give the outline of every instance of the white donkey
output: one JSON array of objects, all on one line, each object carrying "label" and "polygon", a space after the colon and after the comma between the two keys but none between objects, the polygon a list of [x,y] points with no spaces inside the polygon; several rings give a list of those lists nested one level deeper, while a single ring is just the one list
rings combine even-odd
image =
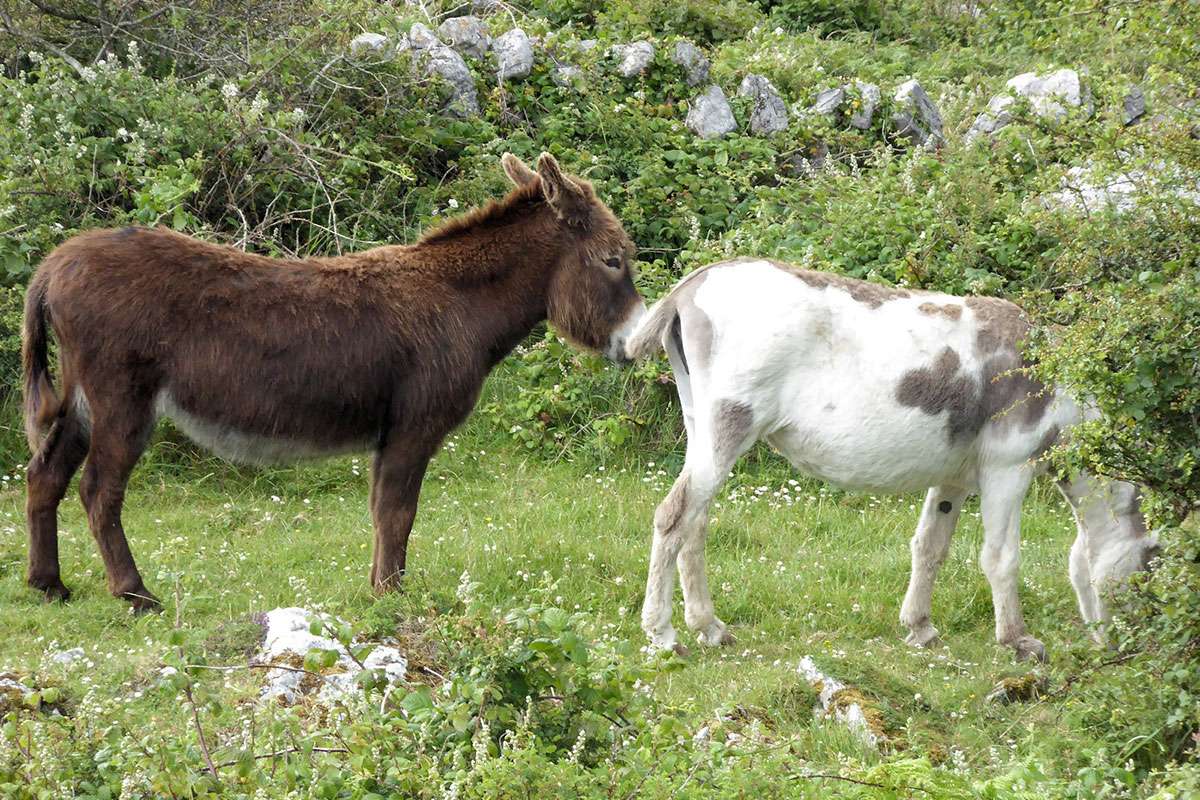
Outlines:
[{"label": "white donkey", "polygon": [[[704,645],[732,642],[725,624],[716,617],[705,574],[704,548],[710,502],[737,459],[759,439],[766,439],[800,470],[843,488],[891,492],[929,489],[912,544],[912,574],[900,616],[912,645],[927,646],[938,635],[930,620],[932,587],[966,496],[979,493],[985,537],[979,561],[992,589],[997,640],[1023,657],[1045,658],[1042,642],[1027,634],[1018,599],[1019,529],[1021,505],[1044,453],[1084,412],[1063,391],[1034,382],[1022,369],[1021,342],[1030,330],[1019,307],[995,298],[955,296],[887,287],[767,260],[743,258],[712,264],[685,277],[647,313],[626,348],[633,359],[665,347],[675,374],[689,441],[683,471],[657,510],[642,625],[656,647],[678,648],[670,611],[677,567],[683,590],[686,621]],[[1059,485],[1075,514],[1079,534],[1070,555],[1070,574],[1085,622],[1098,624],[1107,618],[1100,591],[1107,581],[1124,577],[1147,563],[1157,545],[1145,526],[1134,485],[1083,477]]]}]

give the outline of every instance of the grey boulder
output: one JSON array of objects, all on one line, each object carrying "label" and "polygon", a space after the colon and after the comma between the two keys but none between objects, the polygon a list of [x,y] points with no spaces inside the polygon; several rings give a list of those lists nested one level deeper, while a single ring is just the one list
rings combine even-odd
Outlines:
[{"label": "grey boulder", "polygon": [[866,130],[870,128],[873,120],[875,111],[879,106],[881,98],[881,92],[879,87],[872,83],[855,80],[852,86],[858,91],[860,103],[859,108],[850,115],[849,123],[852,127],[862,130]]},{"label": "grey boulder", "polygon": [[494,40],[492,49],[496,60],[498,78],[506,80],[528,77],[532,69],[534,60],[532,43],[526,33],[519,28],[514,28]]},{"label": "grey boulder", "polygon": [[1144,93],[1140,87],[1134,86],[1126,95],[1123,100],[1123,120],[1125,125],[1130,125],[1137,121],[1145,114],[1146,106]]},{"label": "grey boulder", "polygon": [[352,39],[349,46],[350,56],[358,58],[376,56],[386,56],[389,48],[389,40],[382,34],[368,32],[360,34]]},{"label": "grey boulder", "polygon": [[423,24],[418,22],[413,24],[410,29],[407,36],[408,47],[415,51],[420,51],[429,50],[444,45],[428,27]]},{"label": "grey boulder", "polygon": [[689,41],[683,40],[676,43],[671,56],[672,61],[683,68],[687,84],[694,87],[702,84],[708,79],[710,63],[701,50]]},{"label": "grey boulder", "polygon": [[1009,124],[1013,120],[1012,109],[1019,97],[1027,100],[1035,114],[1044,118],[1065,119],[1068,107],[1080,107],[1083,103],[1084,97],[1078,73],[1069,69],[1062,69],[1044,75],[1028,72],[1012,77],[1006,84],[1006,92],[992,97],[985,112],[978,115],[966,135],[967,142],[985,135],[990,135]]},{"label": "grey boulder", "polygon": [[470,116],[478,114],[479,108],[476,89],[473,75],[460,54],[449,47],[443,45],[426,51],[424,58],[427,73],[438,76],[450,86],[453,95],[445,108],[456,116]]},{"label": "grey boulder", "polygon": [[452,47],[459,52],[467,56],[478,59],[484,58],[490,47],[492,40],[485,27],[479,18],[472,16],[450,17],[440,25],[438,31],[442,38]]},{"label": "grey boulder", "polygon": [[736,129],[736,121],[731,107],[722,89],[714,84],[693,100],[686,121],[687,127],[702,138],[708,139],[719,138]]},{"label": "grey boulder", "polygon": [[920,145],[930,144],[936,145],[943,141],[943,124],[937,108],[916,79],[911,79],[898,86],[893,96],[894,106],[892,120],[896,133],[909,139],[912,143]]},{"label": "grey boulder", "polygon": [[438,77],[449,85],[451,96],[445,108],[447,112],[457,116],[469,116],[478,114],[479,107],[474,77],[460,54],[440,41],[426,25],[414,23],[406,38],[401,44],[402,48],[411,51],[415,62],[423,68],[426,75]]},{"label": "grey boulder", "polygon": [[845,100],[845,90],[839,87],[823,90],[819,92],[813,104],[809,109],[809,113],[833,118]]},{"label": "grey boulder", "polygon": [[750,119],[750,131],[757,135],[769,135],[786,129],[788,125],[788,114],[786,105],[772,83],[764,76],[749,74],[744,77],[738,91],[739,96],[749,98],[753,103]]},{"label": "grey boulder", "polygon": [[848,121],[851,126],[861,130],[869,129],[873,120],[875,111],[879,106],[881,95],[879,87],[871,83],[856,80],[851,83],[821,91],[807,113],[827,116],[834,121],[851,99],[851,91],[856,92],[860,101],[859,107],[851,113]]},{"label": "grey boulder", "polygon": [[621,59],[616,69],[622,77],[629,78],[633,77],[644,72],[653,61],[655,53],[654,45],[647,41],[640,41],[625,45],[616,45],[609,49],[609,54]]}]

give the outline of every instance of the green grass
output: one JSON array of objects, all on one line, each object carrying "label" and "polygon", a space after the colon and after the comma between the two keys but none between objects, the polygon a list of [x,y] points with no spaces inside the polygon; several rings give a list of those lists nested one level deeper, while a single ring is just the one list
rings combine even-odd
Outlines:
[{"label": "green grass", "polygon": [[[46,605],[22,582],[26,548],[21,484],[0,492],[0,669],[47,673],[44,651],[82,645],[96,666],[62,673],[68,692],[126,695],[155,676],[177,622],[208,650],[212,663],[239,664],[254,638],[248,615],[278,606],[320,607],[379,634],[453,606],[460,575],[467,571],[485,598],[503,610],[526,602],[532,587],[552,581],[564,607],[587,611],[616,636],[642,641],[638,624],[653,512],[678,470],[678,453],[601,465],[543,462],[493,438],[479,424],[455,436],[430,467],[409,552],[409,572],[401,595],[377,600],[367,585],[372,536],[367,501],[367,457],[266,472],[243,471],[209,460],[162,463],[168,443],[161,443],[132,479],[124,519],[146,585],[166,602],[164,614],[135,617],[106,591],[101,563],[73,493],[60,509],[63,577],[75,594],[68,605]],[[655,689],[667,702],[689,708],[696,726],[722,712],[754,715],[774,733],[806,737],[817,759],[846,751],[871,758],[844,730],[812,717],[812,694],[794,670],[804,654],[867,696],[878,707],[896,749],[937,759],[951,757],[987,773],[1026,753],[1025,732],[1036,728],[1043,743],[1062,735],[1052,705],[995,707],[982,699],[998,679],[1026,671],[993,641],[990,593],[975,562],[982,534],[976,507],[967,507],[934,595],[934,622],[942,632],[944,647],[918,652],[904,646],[897,612],[908,575],[908,540],[921,498],[843,494],[800,479],[764,452],[722,489],[708,541],[709,574],[718,611],[738,637],[734,647],[703,650],[686,631],[677,598],[675,622],[692,651],[683,669],[664,673]],[[1073,531],[1069,513],[1048,486],[1038,486],[1026,504],[1021,593],[1030,630],[1045,641],[1053,659],[1062,664],[1084,639],[1067,579],[1066,558]],[[250,696],[261,675],[235,672],[228,683],[231,696]]]}]

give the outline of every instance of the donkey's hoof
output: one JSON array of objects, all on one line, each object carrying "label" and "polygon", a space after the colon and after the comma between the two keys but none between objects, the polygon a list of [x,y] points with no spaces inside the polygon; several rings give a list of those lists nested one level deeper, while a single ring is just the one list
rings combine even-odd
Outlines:
[{"label": "donkey's hoof", "polygon": [[675,655],[681,658],[687,658],[690,654],[689,649],[681,643],[676,642],[671,649]]},{"label": "donkey's hoof", "polygon": [[937,646],[940,642],[939,633],[935,627],[931,625],[926,625],[925,627],[911,630],[905,639],[905,643],[911,647],[925,649]]},{"label": "donkey's hoof", "polygon": [[708,626],[697,634],[697,638],[700,643],[706,647],[727,646],[735,643],[735,638],[726,625],[717,618],[713,623]]},{"label": "donkey's hoof", "polygon": [[57,579],[36,582],[31,579],[30,586],[42,592],[44,602],[48,603],[65,602],[69,600],[71,595],[70,591],[61,580]]},{"label": "donkey's hoof", "polygon": [[1016,659],[1020,661],[1032,660],[1041,663],[1046,662],[1046,652],[1043,643],[1036,639],[1030,636],[1022,636],[1016,642],[1011,645],[1015,651]]},{"label": "donkey's hoof", "polygon": [[643,628],[649,640],[649,648],[653,651],[673,651],[680,655],[686,655],[686,649],[678,642],[676,633],[673,627],[668,627],[662,630],[655,630],[651,628]]},{"label": "donkey's hoof", "polygon": [[139,615],[155,612],[161,612],[163,607],[159,599],[143,587],[139,589],[123,593],[121,597],[130,602],[132,613]]}]

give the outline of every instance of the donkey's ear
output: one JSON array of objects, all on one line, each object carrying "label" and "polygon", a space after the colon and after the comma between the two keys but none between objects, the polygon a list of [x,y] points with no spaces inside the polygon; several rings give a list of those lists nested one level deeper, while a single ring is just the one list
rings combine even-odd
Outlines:
[{"label": "donkey's ear", "polygon": [[554,209],[559,218],[573,225],[585,225],[589,217],[591,202],[584,188],[573,180],[563,174],[555,158],[547,152],[540,155],[537,164],[537,173],[541,180],[543,194],[548,205]]},{"label": "donkey's ear", "polygon": [[505,172],[514,185],[520,187],[525,186],[531,183],[537,178],[537,174],[532,170],[519,158],[511,153],[504,153],[501,159],[501,162]]}]

